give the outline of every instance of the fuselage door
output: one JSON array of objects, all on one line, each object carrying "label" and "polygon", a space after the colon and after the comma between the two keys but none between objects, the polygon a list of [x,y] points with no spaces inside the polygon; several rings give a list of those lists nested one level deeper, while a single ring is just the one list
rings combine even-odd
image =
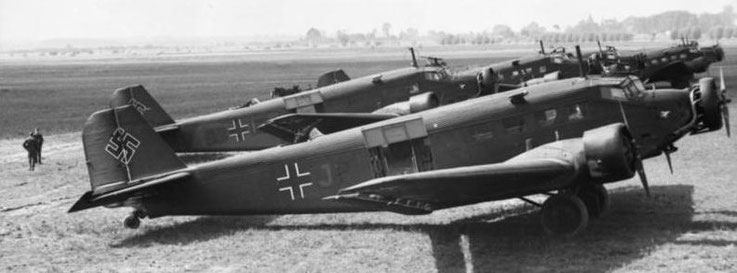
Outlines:
[{"label": "fuselage door", "polygon": [[285,105],[286,109],[298,113],[311,113],[322,112],[321,105],[323,101],[322,93],[318,90],[310,92],[306,92],[283,98]]},{"label": "fuselage door", "polygon": [[366,146],[369,151],[371,168],[375,177],[380,177],[412,173],[433,170],[433,165],[432,156],[427,138],[427,132],[422,117],[413,119],[397,121],[398,122],[372,127],[367,127],[362,130]]}]

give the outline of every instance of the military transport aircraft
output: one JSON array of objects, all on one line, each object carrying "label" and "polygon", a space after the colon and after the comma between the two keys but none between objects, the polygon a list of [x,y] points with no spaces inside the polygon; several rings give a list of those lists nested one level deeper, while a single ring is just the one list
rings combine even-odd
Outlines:
[{"label": "military transport aircraft", "polygon": [[[561,52],[555,52],[539,57],[515,60],[491,65],[484,68],[453,71],[439,58],[427,57],[427,66],[419,66],[412,50],[413,66],[351,80],[342,70],[330,71],[318,79],[318,88],[257,103],[251,103],[244,107],[178,121],[173,120],[142,86],[133,86],[119,89],[114,92],[110,104],[111,108],[131,104],[176,152],[205,152],[258,150],[286,143],[282,140],[259,130],[256,126],[274,117],[292,113],[313,113],[317,116],[333,113],[355,113],[367,120],[410,114],[475,97],[558,79],[580,75],[579,63],[569,60],[572,55]],[[383,115],[360,115],[370,113]],[[345,129],[350,127],[340,126]]]},{"label": "military transport aircraft", "polygon": [[[598,216],[608,205],[607,191],[601,184],[631,178],[637,171],[647,191],[647,180],[640,160],[674,150],[674,142],[685,135],[718,130],[729,117],[720,114],[726,109],[723,80],[719,91],[713,78],[705,78],[691,89],[646,89],[638,78],[575,78],[551,82],[469,100],[418,113],[367,124],[365,119],[357,118],[353,129],[313,137],[306,142],[249,153],[188,167],[132,106],[125,106],[99,111],[90,116],[83,129],[83,141],[92,190],[85,193],[69,210],[74,212],[99,206],[114,207],[129,206],[136,210],[123,221],[126,227],[134,228],[140,226],[140,218],[173,215],[232,215],[388,211],[406,214],[426,214],[441,209],[501,199],[518,198],[529,201],[525,196],[542,193],[552,195],[542,205],[542,226],[547,233],[571,235],[583,229],[591,216]],[[336,119],[344,122],[353,118],[348,115]],[[319,123],[328,126],[331,119]]]},{"label": "military transport aircraft", "polygon": [[[176,152],[205,152],[258,150],[285,144],[284,140],[259,130],[257,126],[272,118],[291,113],[313,113],[314,117],[335,115],[329,113],[355,113],[363,119],[369,121],[414,113],[463,100],[554,80],[576,77],[588,72],[581,66],[582,60],[580,49],[576,46],[577,58],[561,48],[546,54],[541,44],[542,55],[512,60],[472,69],[453,71],[439,58],[427,57],[428,65],[419,67],[412,50],[413,66],[351,80],[342,70],[332,71],[320,77],[317,89],[269,100],[244,107],[178,121],[173,120],[141,85],[119,89],[114,92],[110,105],[114,107],[130,104],[134,106]],[[651,66],[641,70],[632,70],[626,65],[628,72],[658,76],[660,67]],[[333,126],[334,130],[351,128],[349,122],[339,126]],[[680,64],[692,59],[690,54],[687,59],[678,59]],[[677,65],[667,65],[668,69]]]},{"label": "military transport aircraft", "polygon": [[698,42],[684,43],[669,48],[648,50],[644,52],[637,51],[633,52],[620,52],[609,45],[605,51],[601,49],[597,52],[589,55],[589,68],[592,74],[600,74],[612,76],[635,75],[647,82],[669,82],[672,88],[685,88],[689,86],[696,73],[702,73],[707,71],[711,63],[720,62],[724,57],[724,50],[718,45],[698,48]]},{"label": "military transport aircraft", "polygon": [[116,90],[110,103],[111,107],[126,105],[132,105],[164,139],[176,152],[203,152],[257,150],[275,146],[284,143],[279,139],[259,131],[256,126],[271,118],[290,113],[328,113],[332,112],[353,113],[367,113],[376,112],[391,116],[407,114],[429,109],[438,105],[464,100],[476,95],[478,91],[475,77],[465,82],[454,80],[448,68],[439,58],[428,58],[428,65],[424,66],[417,65],[417,60],[413,61],[413,66],[349,80],[343,71],[341,75],[334,75],[332,84],[321,77],[318,81],[318,88],[253,104],[249,106],[186,119],[175,122],[142,86],[133,86]]}]

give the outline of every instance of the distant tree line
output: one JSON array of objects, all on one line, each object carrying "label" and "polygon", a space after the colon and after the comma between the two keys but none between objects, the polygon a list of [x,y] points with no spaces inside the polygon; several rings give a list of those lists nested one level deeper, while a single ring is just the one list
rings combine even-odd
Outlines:
[{"label": "distant tree line", "polygon": [[590,16],[574,25],[562,29],[556,24],[549,30],[535,22],[530,23],[517,31],[506,25],[500,24],[494,25],[491,30],[480,32],[456,33],[450,33],[439,31],[429,31],[426,36],[421,37],[417,29],[409,28],[397,34],[393,33],[391,24],[385,23],[380,27],[380,31],[376,29],[368,33],[349,33],[345,31],[337,31],[335,35],[330,37],[325,33],[313,28],[309,29],[303,40],[311,44],[315,44],[327,42],[337,43],[343,46],[375,46],[386,44],[405,42],[415,42],[422,39],[432,40],[442,45],[459,45],[466,44],[481,45],[505,42],[528,42],[540,40],[552,43],[573,42],[592,42],[596,41],[609,42],[629,41],[634,39],[636,35],[653,39],[660,34],[675,40],[683,38],[692,39],[699,39],[705,36],[712,39],[720,39],[737,38],[737,26],[733,25],[737,17],[732,6],[725,6],[720,13],[712,13],[694,14],[687,11],[669,11],[649,16],[639,17],[629,17],[621,21],[614,19],[608,19],[597,22]]}]

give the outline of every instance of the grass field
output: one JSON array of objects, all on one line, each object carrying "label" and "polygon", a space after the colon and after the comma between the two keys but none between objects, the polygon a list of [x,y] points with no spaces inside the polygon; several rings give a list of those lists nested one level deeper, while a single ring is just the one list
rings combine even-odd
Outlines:
[{"label": "grass field", "polygon": [[[144,221],[141,228],[134,230],[123,229],[120,220],[130,212],[125,209],[94,209],[69,215],[65,212],[89,186],[79,133],[82,123],[91,112],[103,108],[112,89],[129,84],[144,84],[176,119],[226,108],[254,96],[263,96],[275,85],[312,84],[321,72],[341,66],[353,77],[406,65],[406,60],[355,61],[350,60],[318,61],[309,59],[292,61],[155,62],[107,64],[97,62],[77,64],[44,64],[0,66],[4,91],[0,95],[3,137],[0,141],[0,258],[0,272],[340,272],[349,270],[356,272],[737,272],[737,167],[737,143],[720,132],[687,137],[678,143],[679,151],[673,155],[675,174],[671,175],[663,157],[644,161],[654,196],[646,199],[637,179],[608,185],[613,202],[611,211],[603,218],[591,221],[588,228],[576,238],[564,239],[542,235],[537,209],[515,200],[482,204],[440,211],[426,216],[406,216],[388,213],[223,217],[165,217]],[[47,135],[44,164],[35,172],[28,172],[19,137],[31,126],[38,126],[57,133]],[[723,65],[728,86],[737,87],[737,51],[730,49]],[[455,58],[448,63],[460,65],[493,62],[494,58]],[[732,117],[737,116],[733,105]]]}]

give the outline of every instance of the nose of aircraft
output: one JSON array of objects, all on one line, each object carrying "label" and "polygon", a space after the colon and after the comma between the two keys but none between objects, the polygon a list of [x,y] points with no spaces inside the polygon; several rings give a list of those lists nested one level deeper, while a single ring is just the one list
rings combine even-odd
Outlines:
[{"label": "nose of aircraft", "polygon": [[722,47],[718,45],[716,45],[712,48],[713,52],[713,56],[716,61],[719,61],[717,62],[723,61],[724,57],[724,51]]}]

